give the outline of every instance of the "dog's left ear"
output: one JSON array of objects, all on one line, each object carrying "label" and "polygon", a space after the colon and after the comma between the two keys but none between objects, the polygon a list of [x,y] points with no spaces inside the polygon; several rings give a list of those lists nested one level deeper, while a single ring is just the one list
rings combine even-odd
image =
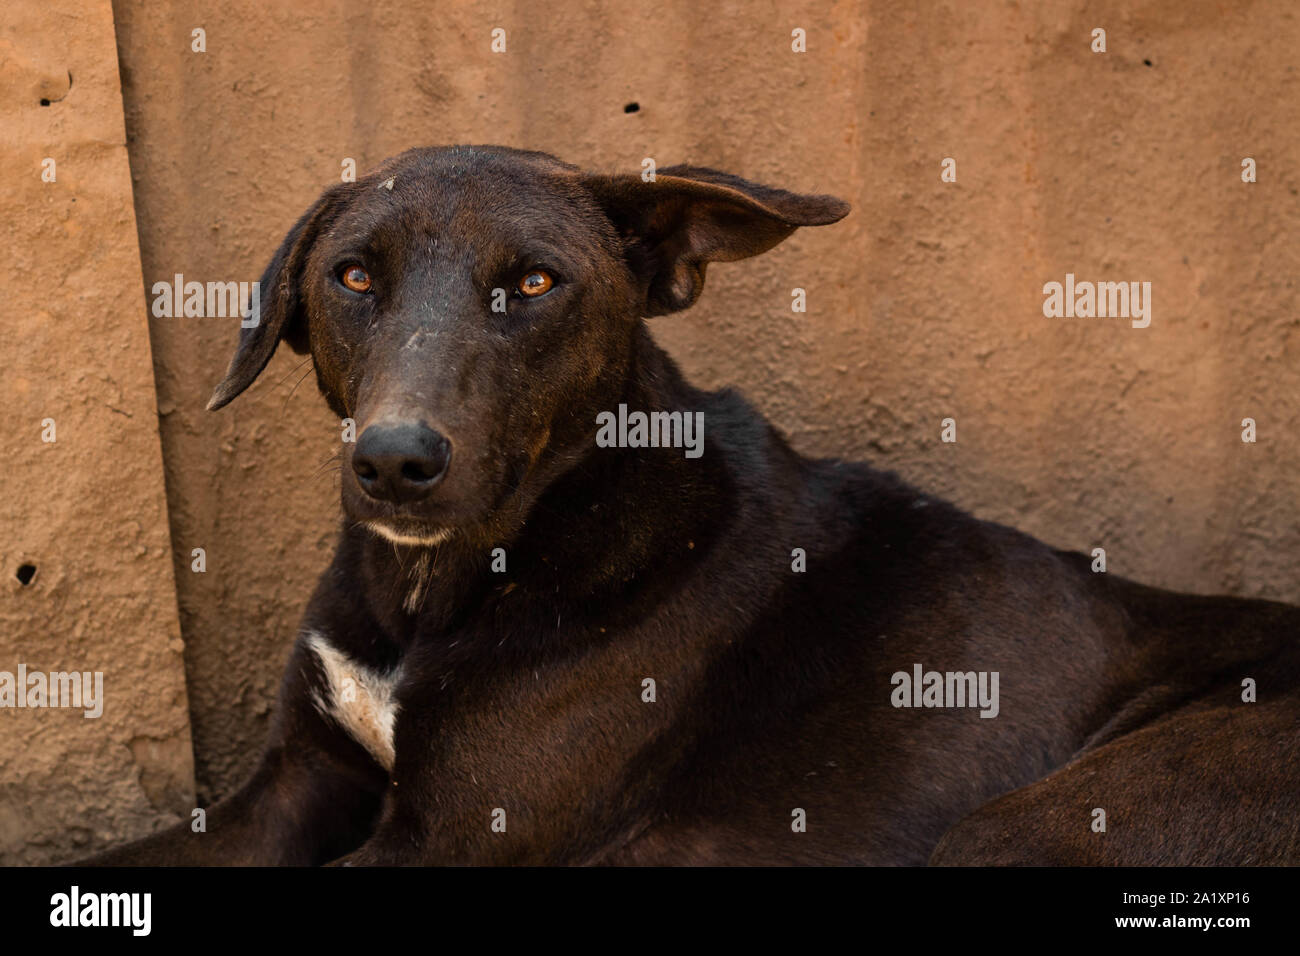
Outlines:
[{"label": "dog's left ear", "polygon": [[851,210],[848,203],[833,196],[798,194],[753,183],[736,176],[708,168],[681,165],[660,169],[654,181],[643,181],[639,175],[585,175],[584,181],[623,238],[627,260],[646,286],[645,317],[683,310],[693,304],[702,291],[706,266],[710,261],[732,261],[753,256],[772,248],[802,226],[828,225],[841,219]]},{"label": "dog's left ear", "polygon": [[306,259],[317,237],[332,217],[346,191],[345,186],[341,184],[326,191],[300,218],[283,240],[260,279],[257,324],[249,328],[241,326],[237,348],[225,376],[215,389],[207,405],[208,411],[221,408],[251,385],[269,362],[280,340],[286,341],[295,353],[304,354],[309,351],[307,320],[303,306],[301,284]]}]

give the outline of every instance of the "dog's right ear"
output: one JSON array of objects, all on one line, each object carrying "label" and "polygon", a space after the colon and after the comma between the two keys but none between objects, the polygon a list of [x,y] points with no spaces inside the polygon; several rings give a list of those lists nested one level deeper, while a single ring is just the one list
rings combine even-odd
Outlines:
[{"label": "dog's right ear", "polygon": [[304,311],[300,285],[307,257],[317,237],[332,218],[347,190],[342,183],[326,191],[302,216],[290,230],[275,253],[260,280],[259,299],[255,325],[248,327],[241,326],[237,348],[225,376],[215,389],[207,405],[207,410],[216,410],[226,405],[250,385],[268,364],[280,340],[286,341],[295,353],[304,354],[309,351],[308,325]]}]

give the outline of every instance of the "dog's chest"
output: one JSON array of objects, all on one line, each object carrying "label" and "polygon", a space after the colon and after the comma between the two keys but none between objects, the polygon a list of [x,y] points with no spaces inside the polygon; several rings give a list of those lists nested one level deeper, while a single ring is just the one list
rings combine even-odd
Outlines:
[{"label": "dog's chest", "polygon": [[403,675],[401,665],[389,671],[378,671],[356,661],[335,647],[319,632],[311,632],[306,635],[306,643],[319,661],[324,685],[313,693],[313,704],[321,714],[335,723],[366,749],[385,770],[392,772],[395,758],[394,731],[399,709],[396,690]]}]

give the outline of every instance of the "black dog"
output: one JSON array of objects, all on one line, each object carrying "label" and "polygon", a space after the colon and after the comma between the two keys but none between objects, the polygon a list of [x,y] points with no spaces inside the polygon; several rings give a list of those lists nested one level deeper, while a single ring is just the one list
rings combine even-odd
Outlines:
[{"label": "black dog", "polygon": [[281,340],[311,357],[328,406],[358,428],[342,459],[343,528],[336,556],[313,596],[283,682],[267,752],[249,784],[210,811],[206,833],[183,826],[99,857],[98,863],[926,863],[1300,863],[1300,609],[1272,602],[1176,595],[1094,572],[1085,556],[1055,551],[1014,530],[980,521],[866,466],[801,458],[736,394],[696,391],[650,338],[641,318],[686,309],[701,293],[707,264],[761,254],[802,226],[833,224],[849,211],[842,200],[770,189],[706,168],[672,167],[656,177],[589,174],[538,152],[463,147],[409,151],[358,182],[331,187],[294,226],[263,276],[261,323],[246,331],[210,407],[222,407],[255,380]]}]

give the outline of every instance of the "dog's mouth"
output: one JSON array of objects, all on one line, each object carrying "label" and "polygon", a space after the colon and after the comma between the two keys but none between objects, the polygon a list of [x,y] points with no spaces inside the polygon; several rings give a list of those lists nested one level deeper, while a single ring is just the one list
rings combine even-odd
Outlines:
[{"label": "dog's mouth", "polygon": [[392,543],[407,546],[430,547],[440,544],[449,538],[453,532],[451,528],[440,526],[418,519],[400,516],[373,518],[363,520],[359,523],[370,532]]}]

